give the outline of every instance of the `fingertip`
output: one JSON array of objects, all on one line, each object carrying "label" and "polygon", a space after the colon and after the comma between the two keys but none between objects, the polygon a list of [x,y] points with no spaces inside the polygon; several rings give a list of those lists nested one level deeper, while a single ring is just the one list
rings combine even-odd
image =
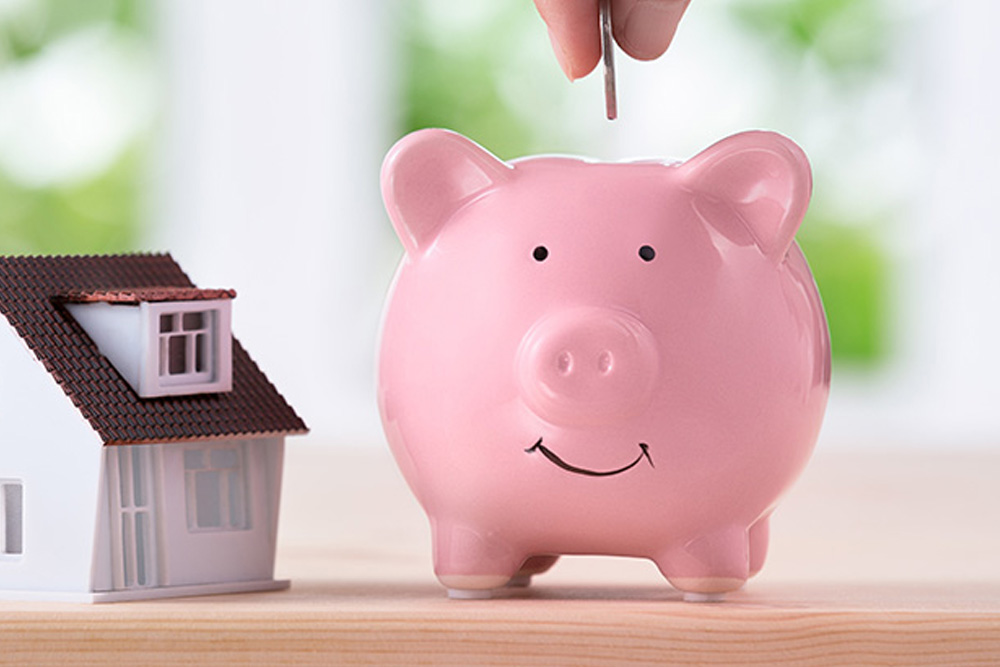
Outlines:
[{"label": "fingertip", "polygon": [[548,29],[549,37],[557,60],[562,70],[569,80],[573,81],[589,74],[598,64],[601,54],[597,0],[535,0],[536,6]]},{"label": "fingertip", "polygon": [[572,82],[574,78],[572,69],[572,65],[569,58],[552,29],[548,27],[548,34],[552,48],[558,63],[565,76]]},{"label": "fingertip", "polygon": [[584,77],[591,73],[597,66],[600,61],[601,56],[600,49],[595,52],[578,52],[575,58],[571,61],[569,72],[566,74],[571,82]]}]

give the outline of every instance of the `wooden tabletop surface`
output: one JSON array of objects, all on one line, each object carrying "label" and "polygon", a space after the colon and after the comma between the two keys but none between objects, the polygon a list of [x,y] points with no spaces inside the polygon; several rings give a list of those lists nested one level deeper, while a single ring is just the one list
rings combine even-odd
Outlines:
[{"label": "wooden tabletop surface", "polygon": [[277,576],[293,580],[290,591],[101,605],[0,602],[0,663],[143,664],[579,664],[1000,664],[1000,450],[956,453],[821,450],[773,518],[771,551],[764,572],[722,604],[684,604],[651,563],[633,559],[567,557],[529,588],[486,601],[450,601],[432,575],[427,523],[384,449],[325,447],[306,438],[288,443]]}]

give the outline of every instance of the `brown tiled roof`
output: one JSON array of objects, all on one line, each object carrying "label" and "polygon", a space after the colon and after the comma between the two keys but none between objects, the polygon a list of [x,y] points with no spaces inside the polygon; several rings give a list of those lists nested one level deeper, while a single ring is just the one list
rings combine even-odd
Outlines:
[{"label": "brown tiled roof", "polygon": [[188,301],[216,300],[221,299],[233,299],[237,296],[235,290],[227,289],[207,289],[188,287],[150,287],[141,288],[106,290],[86,290],[72,289],[60,297],[66,302],[77,303],[86,303],[103,302],[119,304],[137,304],[143,302]]},{"label": "brown tiled roof", "polygon": [[70,293],[139,293],[166,288],[198,291],[169,254],[138,254],[109,256],[0,257],[0,311],[106,444],[129,444],[254,435],[305,433],[305,425],[234,338],[233,343],[233,390],[228,393],[141,399],[61,305]]}]

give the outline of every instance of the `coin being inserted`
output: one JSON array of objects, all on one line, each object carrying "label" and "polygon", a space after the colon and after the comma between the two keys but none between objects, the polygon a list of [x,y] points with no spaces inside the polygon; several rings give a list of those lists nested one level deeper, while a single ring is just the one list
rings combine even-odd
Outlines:
[{"label": "coin being inserted", "polygon": [[600,22],[602,38],[606,116],[609,121],[617,118],[616,84],[614,58],[614,48],[612,30],[610,0],[600,0]]}]

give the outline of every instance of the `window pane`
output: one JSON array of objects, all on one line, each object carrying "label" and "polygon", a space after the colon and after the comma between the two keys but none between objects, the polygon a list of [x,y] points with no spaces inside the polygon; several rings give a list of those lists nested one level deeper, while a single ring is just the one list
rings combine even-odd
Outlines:
[{"label": "window pane", "polygon": [[223,468],[221,469],[236,468],[239,466],[238,452],[234,449],[213,449],[210,454],[211,468]]},{"label": "window pane", "polygon": [[238,529],[246,527],[244,502],[245,498],[243,479],[241,471],[233,470],[228,473],[229,477],[228,481],[229,501],[229,527]]},{"label": "window pane", "polygon": [[187,504],[187,522],[189,530],[209,529],[232,530],[247,530],[250,526],[247,480],[244,473],[245,449],[240,445],[227,447],[216,447],[184,451],[186,500]]},{"label": "window pane", "polygon": [[182,374],[186,372],[187,359],[186,348],[186,336],[182,335],[178,335],[169,337],[168,349],[169,364],[169,374],[172,375]]},{"label": "window pane", "polygon": [[147,505],[146,494],[144,456],[145,452],[142,451],[139,446],[130,446],[132,457],[133,497],[134,506],[138,507]]},{"label": "window pane", "polygon": [[208,371],[208,352],[207,348],[208,344],[208,336],[205,334],[197,334],[196,338],[195,353],[196,357],[195,362],[195,370],[199,373]]},{"label": "window pane", "polygon": [[196,521],[198,528],[217,528],[222,527],[221,510],[221,502],[220,473],[216,471],[200,471],[195,474],[195,489]]},{"label": "window pane", "polygon": [[118,464],[118,474],[120,486],[120,502],[122,507],[130,507],[132,504],[130,493],[131,489],[131,467],[127,451],[124,447],[113,451]]},{"label": "window pane", "polygon": [[204,318],[203,317],[204,313],[200,312],[189,312],[183,314],[183,329],[186,331],[190,331],[202,329],[204,326],[203,322]]},{"label": "window pane", "polygon": [[121,514],[122,524],[122,530],[121,534],[122,544],[123,585],[127,588],[132,586],[134,582],[133,575],[133,566],[132,559],[134,555],[134,546],[132,530],[132,517],[128,512]]},{"label": "window pane", "polygon": [[136,584],[142,586],[148,585],[147,559],[148,555],[147,552],[148,528],[149,519],[146,512],[137,512],[135,515],[135,528],[136,570]]},{"label": "window pane", "polygon": [[160,331],[161,333],[174,331],[175,316],[172,314],[162,314],[160,317]]},{"label": "window pane", "polygon": [[23,486],[19,483],[10,483],[2,485],[3,495],[2,500],[4,512],[3,554],[23,554],[22,540],[23,536],[22,528],[23,518]]},{"label": "window pane", "polygon": [[184,450],[184,466],[186,470],[196,470],[204,468],[204,454],[203,450]]}]

